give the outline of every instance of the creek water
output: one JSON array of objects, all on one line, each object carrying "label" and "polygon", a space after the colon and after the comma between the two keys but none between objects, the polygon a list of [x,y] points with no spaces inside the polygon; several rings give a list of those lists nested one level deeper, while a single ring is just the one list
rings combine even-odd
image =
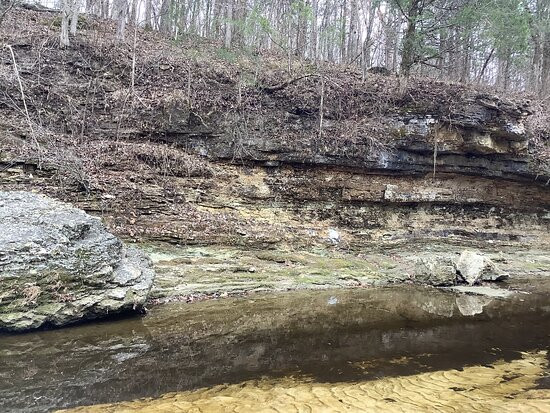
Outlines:
[{"label": "creek water", "polygon": [[178,303],[153,307],[146,316],[91,323],[68,328],[17,335],[0,335],[0,411],[51,411],[82,406],[79,411],[251,411],[507,411],[550,411],[548,356],[550,344],[550,315],[538,299],[499,300],[485,312],[469,317],[456,317],[456,294],[412,287],[388,287],[359,290],[302,291],[206,301],[192,304]]}]

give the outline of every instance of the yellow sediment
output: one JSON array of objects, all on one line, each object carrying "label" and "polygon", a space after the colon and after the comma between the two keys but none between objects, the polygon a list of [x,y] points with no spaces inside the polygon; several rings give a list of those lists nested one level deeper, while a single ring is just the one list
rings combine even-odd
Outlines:
[{"label": "yellow sediment", "polygon": [[274,380],[256,380],[230,385],[222,385],[206,389],[166,394],[156,399],[143,399],[132,401],[75,408],[65,412],[115,412],[119,413],[134,412],[187,412],[192,413],[237,412],[241,413],[276,412],[442,412],[550,412],[550,390],[535,390],[536,380],[542,376],[547,365],[546,352],[525,352],[522,358],[507,362],[499,361],[489,366],[476,366],[466,367],[462,370],[446,370],[360,382],[320,383],[294,378]]}]

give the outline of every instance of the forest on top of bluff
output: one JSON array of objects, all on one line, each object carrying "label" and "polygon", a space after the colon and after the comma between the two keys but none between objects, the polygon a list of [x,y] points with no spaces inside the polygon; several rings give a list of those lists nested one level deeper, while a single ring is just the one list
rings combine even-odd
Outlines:
[{"label": "forest on top of bluff", "polygon": [[[501,90],[526,91],[546,100],[550,94],[550,0],[247,0],[40,0],[42,4],[62,10],[61,45],[70,44],[69,34],[76,35],[78,12],[85,12],[118,21],[117,36],[121,40],[128,36],[128,24],[162,32],[177,41],[190,36],[199,36],[214,40],[228,49],[235,47],[248,49],[253,54],[268,50],[286,55],[289,70],[293,59],[307,59],[319,66],[326,62],[339,63],[360,68],[364,72],[373,66],[406,76],[410,74],[433,77],[442,80],[489,85]],[[19,0],[0,0],[0,21],[3,13]]]},{"label": "forest on top of bluff", "polygon": [[[452,125],[458,107],[479,98],[523,118],[526,114],[531,156],[546,164],[550,161],[548,96],[545,84],[550,78],[550,33],[548,29],[548,2],[539,0],[536,4],[515,0],[515,10],[535,21],[538,35],[526,30],[525,49],[510,51],[507,70],[498,48],[506,39],[512,49],[514,32],[510,26],[510,36],[488,36],[497,21],[488,19],[464,27],[462,20],[468,12],[479,15],[474,6],[482,1],[485,7],[508,4],[510,0],[440,0],[391,0],[399,3],[345,0],[336,4],[330,1],[291,1],[271,2],[230,0],[190,1],[177,0],[93,1],[63,0],[61,11],[40,5],[0,0],[0,80],[0,124],[4,137],[3,151],[12,152],[34,147],[45,153],[58,139],[75,141],[74,149],[94,137],[153,139],[182,120],[193,133],[202,133],[201,125],[230,125],[230,132],[238,135],[249,114],[277,120],[277,128],[263,133],[287,136],[289,144],[311,135],[319,141],[341,139],[343,146],[358,136],[374,145],[386,144],[391,135],[387,130],[388,119],[399,113],[425,114]],[[315,120],[317,127],[297,131],[284,120],[288,114]],[[432,34],[437,32],[439,37],[457,34],[451,48],[432,48]],[[336,21],[342,23],[338,37],[329,36]],[[407,36],[414,27],[412,49],[407,52]],[[431,60],[421,59],[429,50],[441,52]],[[491,44],[490,53],[480,60],[482,46]],[[460,39],[466,33],[477,41],[465,44]],[[27,145],[12,144],[5,137],[26,141]],[[437,14],[448,6],[447,21]],[[391,29],[385,26],[388,19],[395,19]],[[537,64],[526,64],[538,53]],[[36,153],[18,154],[24,158],[35,157]],[[510,17],[503,8],[497,15]],[[510,89],[498,91],[497,85]]]}]

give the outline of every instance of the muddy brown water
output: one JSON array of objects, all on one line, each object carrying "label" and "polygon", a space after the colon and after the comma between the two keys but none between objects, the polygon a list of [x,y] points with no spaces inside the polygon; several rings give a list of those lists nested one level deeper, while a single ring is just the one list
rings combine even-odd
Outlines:
[{"label": "muddy brown water", "polygon": [[[456,313],[457,294],[413,287],[387,287],[361,290],[307,291],[259,295],[190,304],[167,304],[153,308],[146,316],[100,322],[62,329],[25,334],[0,336],[0,411],[46,411],[105,403],[114,403],[148,397],[155,398],[134,404],[99,406],[97,411],[173,411],[177,409],[219,412],[221,399],[229,409],[232,403],[249,400],[241,411],[260,411],[275,398],[280,403],[290,393],[295,404],[299,394],[316,395],[314,400],[305,397],[304,405],[315,411],[316,402],[322,403],[318,411],[338,411],[331,403],[342,403],[342,411],[362,411],[371,399],[397,406],[418,380],[422,396],[412,410],[393,408],[398,411],[430,410],[429,398],[436,399],[426,383],[437,383],[438,392],[445,390],[452,396],[465,390],[465,381],[496,384],[495,390],[484,389],[480,394],[470,393],[470,400],[480,397],[480,406],[487,405],[485,398],[494,393],[507,403],[527,391],[544,391],[530,397],[534,404],[520,403],[534,411],[544,411],[548,397],[548,352],[550,345],[550,316],[547,296],[533,294],[515,299],[496,300],[485,307],[483,313],[468,318]],[[387,393],[371,393],[383,385]],[[516,386],[505,393],[502,386]],[[250,402],[263,403],[261,410]],[[433,377],[445,378],[443,384]],[[353,403],[346,405],[349,394]],[[284,404],[278,411],[289,410]]]}]

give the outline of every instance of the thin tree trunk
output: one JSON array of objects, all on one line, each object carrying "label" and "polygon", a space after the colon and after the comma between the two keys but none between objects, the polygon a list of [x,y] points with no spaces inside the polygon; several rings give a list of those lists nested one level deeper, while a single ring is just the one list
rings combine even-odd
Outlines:
[{"label": "thin tree trunk", "polygon": [[359,12],[357,2],[357,0],[351,0],[350,8],[350,12],[349,21],[350,19],[349,28],[349,32],[347,42],[347,48],[348,60],[355,59],[358,52],[358,46],[357,48],[358,40],[358,34],[359,26],[357,23]]},{"label": "thin tree trunk", "polygon": [[134,24],[136,23],[137,15],[137,11],[139,3],[140,0],[131,0],[131,4],[129,18],[129,23]]},{"label": "thin tree trunk", "polygon": [[109,0],[100,0],[100,6],[101,12],[100,10],[101,16],[101,17],[105,19],[109,18]]},{"label": "thin tree trunk", "polygon": [[412,0],[412,1],[407,13],[407,26],[403,40],[403,49],[400,70],[400,74],[405,77],[409,76],[412,68],[416,61],[417,56],[416,47],[417,49],[416,40],[416,31],[417,19],[420,14],[419,4],[420,0]]},{"label": "thin tree trunk", "polygon": [[145,0],[145,10],[144,14],[145,25],[145,29],[150,30],[152,29],[152,0]]},{"label": "thin tree trunk", "polygon": [[125,37],[125,33],[126,21],[128,9],[128,0],[115,0],[115,9],[114,11],[117,22],[117,31],[116,38],[118,42],[123,41]]},{"label": "thin tree trunk", "polygon": [[341,10],[341,27],[340,40],[339,44],[340,48],[340,57],[341,63],[345,61],[347,57],[346,42],[347,18],[347,0],[343,0]]},{"label": "thin tree trunk", "polygon": [[318,15],[318,0],[312,0],[312,26],[310,44],[310,55],[316,63],[317,62],[318,56],[318,29],[317,25]]},{"label": "thin tree trunk", "polygon": [[545,39],[543,44],[542,53],[542,60],[541,79],[540,96],[544,98],[550,95],[550,32],[545,34]]},{"label": "thin tree trunk", "polygon": [[170,10],[171,12],[171,0],[162,0],[160,12],[160,19],[159,28],[161,32],[168,33],[172,32],[172,20]]},{"label": "thin tree trunk", "polygon": [[469,34],[465,40],[462,50],[462,69],[460,79],[461,83],[466,83],[470,80],[471,62],[470,48],[471,42],[471,37]]},{"label": "thin tree trunk", "polygon": [[71,4],[72,7],[71,12],[70,31],[71,35],[75,36],[77,31],[78,23],[78,18],[80,6],[80,0],[70,0],[68,1],[72,3]]},{"label": "thin tree trunk", "polygon": [[69,22],[71,14],[71,4],[72,0],[63,0],[62,7],[62,19],[61,24],[60,43],[61,47],[67,47],[70,45],[69,34]]},{"label": "thin tree trunk", "polygon": [[232,33],[233,25],[233,0],[227,0],[226,9],[225,35],[224,44],[226,48],[230,48],[232,44],[232,39],[233,31]]},{"label": "thin tree trunk", "polygon": [[478,79],[478,81],[481,81],[485,75],[485,73],[489,63],[491,60],[494,54],[495,49],[493,48],[490,52],[485,61],[480,72]]}]

